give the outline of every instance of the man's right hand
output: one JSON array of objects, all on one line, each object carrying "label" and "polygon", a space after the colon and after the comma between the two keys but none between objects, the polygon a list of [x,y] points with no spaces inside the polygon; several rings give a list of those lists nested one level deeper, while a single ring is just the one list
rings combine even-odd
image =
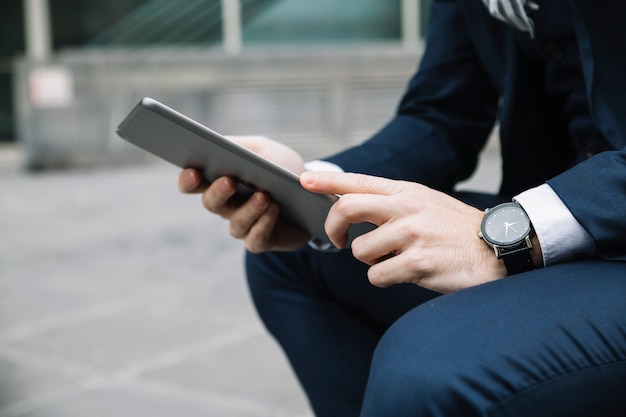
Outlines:
[{"label": "man's right hand", "polygon": [[[222,177],[209,184],[204,181],[198,171],[193,169],[185,169],[179,174],[178,185],[181,192],[190,194],[201,193],[203,206],[211,212],[221,216],[230,222],[229,232],[233,237],[244,240],[247,249],[254,253],[258,253],[271,250],[292,250],[305,245],[309,238],[308,234],[285,223],[278,218],[279,206],[264,193],[256,192],[245,201],[236,196],[237,184],[232,178]],[[301,157],[293,150],[279,143],[260,136],[228,137],[232,140],[270,160],[298,174],[304,172],[304,165]]]}]

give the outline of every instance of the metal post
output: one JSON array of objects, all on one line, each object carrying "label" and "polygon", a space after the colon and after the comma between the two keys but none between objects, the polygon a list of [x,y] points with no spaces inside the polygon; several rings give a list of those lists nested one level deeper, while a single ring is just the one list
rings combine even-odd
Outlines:
[{"label": "metal post", "polygon": [[414,50],[418,48],[420,44],[420,39],[419,35],[420,31],[420,0],[401,0],[401,7],[402,37],[402,44],[405,49]]},{"label": "metal post", "polygon": [[226,54],[235,55],[241,52],[242,48],[242,33],[240,0],[221,0],[222,8],[223,30],[223,43]]},{"label": "metal post", "polygon": [[28,59],[38,61],[45,61],[49,59],[52,53],[52,38],[50,24],[50,14],[48,0],[24,0],[26,49],[26,54]]}]

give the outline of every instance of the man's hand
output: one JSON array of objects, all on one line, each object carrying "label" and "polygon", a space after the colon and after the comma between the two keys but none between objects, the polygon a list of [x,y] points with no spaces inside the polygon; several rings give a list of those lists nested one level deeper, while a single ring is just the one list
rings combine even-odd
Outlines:
[{"label": "man's hand", "polygon": [[347,232],[351,223],[369,222],[379,226],[374,230],[355,239],[352,244],[352,252],[356,258],[369,265],[368,278],[376,286],[387,286],[399,283],[414,283],[429,289],[443,293],[457,290],[504,277],[507,272],[502,262],[496,258],[493,252],[478,236],[483,212],[445,194],[416,183],[391,180],[358,174],[322,172],[308,172],[301,175],[301,184],[307,189],[316,193],[337,194],[342,195],[330,210],[325,227],[328,235],[337,247],[343,247],[347,241]]},{"label": "man's hand", "polygon": [[[209,185],[203,181],[199,172],[192,169],[185,169],[179,175],[178,184],[180,191],[184,193],[202,193],[202,202],[206,209],[230,221],[230,234],[234,237],[244,241],[248,250],[255,253],[271,250],[293,250],[305,244],[309,238],[307,234],[283,222],[278,218],[279,208],[266,194],[259,192],[254,193],[251,197],[244,201],[236,197],[237,183],[231,178],[225,177],[219,178]],[[282,144],[260,136],[229,137],[228,138],[260,155],[298,174],[304,171],[304,164],[302,159],[296,152]]]}]

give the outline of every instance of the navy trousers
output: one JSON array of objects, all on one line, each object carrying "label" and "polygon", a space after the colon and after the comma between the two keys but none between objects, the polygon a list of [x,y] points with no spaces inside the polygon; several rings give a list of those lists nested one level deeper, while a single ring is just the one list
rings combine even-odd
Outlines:
[{"label": "navy trousers", "polygon": [[366,279],[367,266],[354,259],[348,251],[324,253],[304,248],[298,251],[257,255],[247,254],[246,265],[250,290],[260,316],[268,329],[283,348],[318,417],[471,416],[593,417],[626,416],[626,263],[591,260],[573,262],[532,271],[443,296],[408,283],[383,289],[372,286]]}]

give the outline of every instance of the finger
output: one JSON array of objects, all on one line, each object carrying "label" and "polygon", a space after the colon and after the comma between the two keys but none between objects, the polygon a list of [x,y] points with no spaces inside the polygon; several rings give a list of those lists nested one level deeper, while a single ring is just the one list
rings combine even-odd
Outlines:
[{"label": "finger", "polygon": [[402,243],[398,236],[398,233],[394,233],[386,224],[382,226],[356,238],[351,245],[351,249],[354,257],[362,262],[372,266],[400,253],[402,247]]},{"label": "finger", "polygon": [[208,187],[208,183],[203,180],[199,172],[194,169],[189,168],[181,171],[178,178],[178,187],[181,193],[201,193]]},{"label": "finger", "polygon": [[360,194],[347,194],[342,196],[332,205],[327,217],[325,224],[325,230],[332,242],[338,247],[344,247],[348,238],[348,230],[352,224],[367,222],[379,226],[387,221],[391,215],[390,210],[390,206],[387,196]]},{"label": "finger", "polygon": [[249,233],[251,229],[267,210],[270,205],[271,199],[265,194],[260,192],[256,192],[243,204],[231,212],[229,216],[230,220],[230,227],[229,232],[234,238],[245,239]]},{"label": "finger", "polygon": [[272,248],[273,243],[272,239],[278,218],[279,209],[277,203],[272,203],[267,208],[250,227],[245,237],[246,248],[253,253],[260,253]]},{"label": "finger", "polygon": [[420,281],[427,275],[429,267],[428,260],[420,256],[420,254],[414,251],[407,251],[394,256],[389,257],[383,261],[375,264],[368,269],[368,279],[374,285],[380,287],[386,287],[397,284],[406,283],[414,283],[420,286]]},{"label": "finger", "polygon": [[326,171],[309,171],[301,174],[300,179],[301,185],[310,191],[318,193],[343,195],[353,193],[391,195],[396,193],[403,189],[403,182],[368,175],[351,173],[342,173]]},{"label": "finger", "polygon": [[237,190],[237,183],[232,178],[226,177],[221,177],[211,184],[202,195],[202,202],[205,208],[211,212],[226,218],[229,218],[231,213],[241,204],[232,203]]}]

